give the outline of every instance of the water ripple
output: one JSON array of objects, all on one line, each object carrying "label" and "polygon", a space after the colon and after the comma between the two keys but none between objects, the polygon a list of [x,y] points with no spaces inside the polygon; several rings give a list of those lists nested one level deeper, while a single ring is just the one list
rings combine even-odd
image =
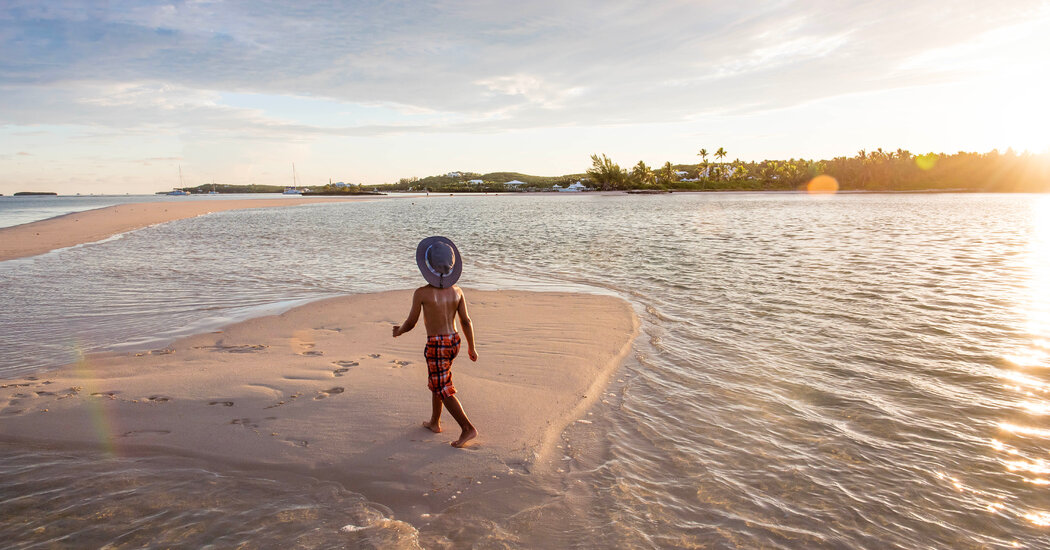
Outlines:
[{"label": "water ripple", "polygon": [[465,287],[580,290],[620,295],[633,303],[643,326],[633,357],[593,418],[598,457],[569,456],[573,498],[557,498],[499,522],[481,514],[460,530],[459,544],[626,547],[987,548],[1040,547],[1050,527],[1050,433],[1045,426],[1050,409],[1050,202],[1045,197],[974,195],[857,195],[830,197],[731,194],[634,197],[449,197],[222,213],[143,229],[118,240],[0,265],[0,369],[15,373],[60,363],[78,349],[102,349],[129,342],[145,345],[327,295],[418,286],[411,259],[416,241],[425,234],[446,234],[466,253]]}]

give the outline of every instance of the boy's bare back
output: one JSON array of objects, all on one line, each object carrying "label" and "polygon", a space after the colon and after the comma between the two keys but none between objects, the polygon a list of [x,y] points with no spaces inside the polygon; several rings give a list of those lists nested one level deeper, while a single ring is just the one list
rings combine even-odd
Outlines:
[{"label": "boy's bare back", "polygon": [[421,303],[425,326],[428,336],[448,334],[458,332],[455,318],[463,297],[461,289],[457,286],[441,289],[429,285],[418,288],[414,294],[414,300]]},{"label": "boy's bare back", "polygon": [[458,314],[468,346],[468,355],[472,361],[477,361],[478,356],[475,348],[472,324],[467,309],[466,299],[460,287],[454,285],[449,288],[439,288],[429,285],[418,288],[414,291],[410,313],[404,324],[393,326],[393,336],[396,337],[413,329],[422,313],[426,330],[428,336],[448,335],[458,332],[456,318]]}]

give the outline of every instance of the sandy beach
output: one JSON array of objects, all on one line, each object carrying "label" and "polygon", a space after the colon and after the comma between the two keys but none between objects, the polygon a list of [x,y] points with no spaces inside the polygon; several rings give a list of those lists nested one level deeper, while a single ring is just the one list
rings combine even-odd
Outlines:
[{"label": "sandy beach", "polygon": [[338,202],[350,200],[372,200],[372,197],[354,198],[335,198],[327,197],[311,198],[298,197],[290,198],[227,200],[196,200],[184,202],[155,202],[124,204],[80,212],[7,228],[0,228],[0,261],[38,255],[53,250],[85,243],[95,242],[125,232],[161,223],[222,211],[244,209],[284,207],[323,202]]},{"label": "sandy beach", "polygon": [[465,450],[450,447],[459,429],[446,411],[441,435],[420,426],[429,414],[430,400],[422,351],[426,334],[419,329],[393,340],[389,330],[407,314],[410,290],[333,298],[178,341],[166,348],[144,352],[94,355],[63,369],[0,384],[0,437],[7,441],[41,443],[49,446],[98,449],[120,455],[151,453],[203,457],[242,467],[276,469],[340,481],[371,496],[393,500],[468,488],[478,480],[514,473],[543,471],[551,466],[551,448],[566,425],[583,418],[629,350],[638,323],[628,304],[614,297],[577,294],[466,290],[478,336],[479,362],[471,363],[463,351],[452,370],[462,405],[482,435]]}]

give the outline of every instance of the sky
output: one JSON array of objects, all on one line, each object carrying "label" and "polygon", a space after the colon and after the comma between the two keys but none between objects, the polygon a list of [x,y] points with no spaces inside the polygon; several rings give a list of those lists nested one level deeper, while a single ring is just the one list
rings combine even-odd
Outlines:
[{"label": "sky", "polygon": [[208,183],[290,185],[293,163],[301,185],[318,185],[333,180],[371,185],[455,171],[511,171],[548,176],[584,172],[593,153],[606,154],[622,166],[697,163],[697,150],[725,148],[729,160],[852,157],[859,149],[909,149],[912,153],[1005,150],[1047,152],[1050,141],[1050,1],[659,1],[296,1],[85,2],[0,0],[0,194],[31,190],[73,193],[152,193],[180,186]]}]

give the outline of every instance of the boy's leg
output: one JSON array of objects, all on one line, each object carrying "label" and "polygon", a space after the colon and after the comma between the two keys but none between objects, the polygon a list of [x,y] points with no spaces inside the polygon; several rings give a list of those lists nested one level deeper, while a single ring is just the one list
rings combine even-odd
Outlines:
[{"label": "boy's leg", "polygon": [[440,424],[440,417],[442,410],[442,399],[438,393],[432,393],[432,417],[428,422],[424,422],[423,426],[436,433],[441,433],[442,431]]},{"label": "boy's leg", "polygon": [[462,447],[469,441],[477,437],[478,433],[476,429],[470,422],[462,408],[457,396],[453,395],[443,400],[445,406],[456,420],[462,430],[460,438],[450,444],[455,447]]}]

